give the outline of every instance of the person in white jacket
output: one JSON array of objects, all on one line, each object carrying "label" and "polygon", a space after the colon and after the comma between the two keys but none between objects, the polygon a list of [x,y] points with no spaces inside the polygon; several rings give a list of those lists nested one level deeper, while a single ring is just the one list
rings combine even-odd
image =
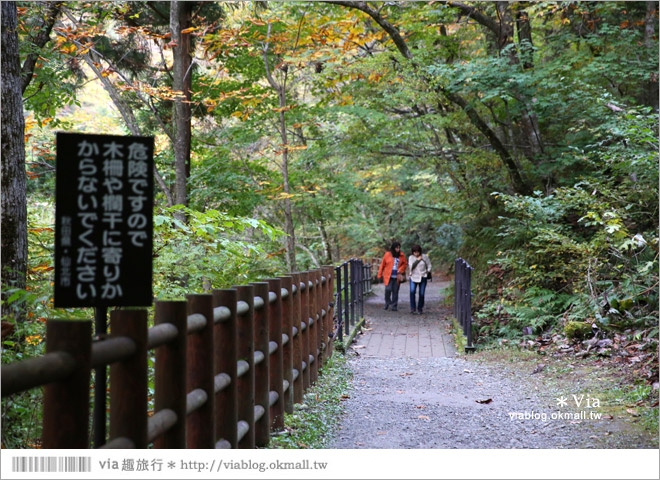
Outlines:
[{"label": "person in white jacket", "polygon": [[[410,255],[408,262],[410,285],[410,302],[411,314],[416,314],[421,315],[423,312],[425,292],[429,274],[432,267],[429,257],[422,253],[422,247],[415,244],[412,248],[412,255]],[[416,293],[418,289],[420,294],[416,303]]]}]

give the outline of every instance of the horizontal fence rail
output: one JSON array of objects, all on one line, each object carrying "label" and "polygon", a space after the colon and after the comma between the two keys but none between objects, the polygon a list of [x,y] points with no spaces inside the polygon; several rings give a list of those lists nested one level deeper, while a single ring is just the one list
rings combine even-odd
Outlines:
[{"label": "horizontal fence rail", "polygon": [[464,259],[460,258],[455,260],[455,282],[454,311],[455,317],[461,326],[466,339],[465,351],[469,352],[474,350],[472,335],[472,327],[471,304],[472,295],[471,288],[471,273],[473,269]]},{"label": "horizontal fence rail", "polygon": [[[333,353],[333,341],[342,337],[363,313],[363,298],[371,289],[370,266],[357,259],[352,259],[337,267],[326,266],[319,269],[187,297],[185,301],[159,301],[155,303],[153,327],[148,328],[147,309],[113,310],[110,316],[111,335],[102,340],[92,342],[92,321],[47,320],[45,356],[1,366],[2,397],[44,385],[42,448],[89,448],[91,370],[110,366],[110,401],[109,438],[100,448],[233,448],[253,448],[267,446],[271,431],[284,429],[284,413],[293,413],[293,404],[302,402],[304,391],[317,381],[320,370]],[[153,410],[148,412],[148,358],[154,356],[153,379]]]}]

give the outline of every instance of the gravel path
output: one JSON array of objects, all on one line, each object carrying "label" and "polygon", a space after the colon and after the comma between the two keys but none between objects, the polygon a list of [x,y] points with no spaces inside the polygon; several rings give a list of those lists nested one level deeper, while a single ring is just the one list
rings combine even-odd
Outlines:
[{"label": "gravel path", "polygon": [[[598,414],[598,408],[577,408],[575,404],[559,405],[553,395],[548,395],[502,369],[474,363],[460,357],[416,358],[412,356],[364,356],[358,347],[350,361],[354,374],[354,387],[345,403],[346,412],[336,437],[329,448],[346,449],[420,448],[603,448],[602,437],[611,434],[612,420],[588,418],[592,412]],[[364,308],[368,326],[372,322],[382,325],[389,313],[392,325],[400,324],[396,317],[408,315],[407,288],[402,289],[398,313],[383,312],[382,285],[378,285]],[[436,324],[446,334],[449,309],[442,304],[438,287],[427,290],[427,322]],[[643,438],[628,438],[625,447],[631,448],[648,446]]]}]

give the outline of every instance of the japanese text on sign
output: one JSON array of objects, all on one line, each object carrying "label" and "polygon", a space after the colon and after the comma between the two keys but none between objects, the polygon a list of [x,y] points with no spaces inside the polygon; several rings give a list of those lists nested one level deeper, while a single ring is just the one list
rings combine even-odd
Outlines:
[{"label": "japanese text on sign", "polygon": [[152,255],[153,161],[153,138],[57,133],[55,307],[76,307],[110,305],[125,306],[146,306],[151,304]]}]

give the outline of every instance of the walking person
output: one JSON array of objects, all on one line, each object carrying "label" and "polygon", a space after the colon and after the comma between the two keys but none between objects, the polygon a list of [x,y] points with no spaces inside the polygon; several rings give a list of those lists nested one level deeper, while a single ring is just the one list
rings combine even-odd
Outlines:
[{"label": "walking person", "polygon": [[385,310],[390,309],[397,312],[399,287],[400,283],[405,280],[405,275],[407,264],[406,256],[401,252],[401,246],[399,242],[394,242],[391,246],[390,250],[384,254],[378,273],[377,278],[382,279],[385,285]]},{"label": "walking person", "polygon": [[[410,281],[410,302],[411,314],[415,314],[422,315],[425,298],[425,291],[428,279],[431,277],[431,270],[432,266],[428,256],[422,253],[422,247],[415,244],[412,248],[412,254],[409,258],[408,262],[410,271],[409,273]],[[418,289],[420,294],[416,303],[416,293]]]}]

